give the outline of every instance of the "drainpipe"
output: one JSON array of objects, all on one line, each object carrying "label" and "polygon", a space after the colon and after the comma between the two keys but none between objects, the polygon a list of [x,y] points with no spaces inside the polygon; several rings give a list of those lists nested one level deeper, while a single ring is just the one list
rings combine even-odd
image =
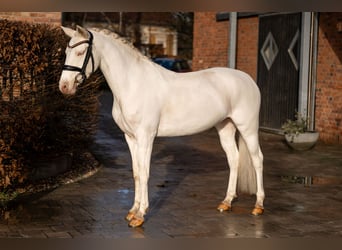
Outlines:
[{"label": "drainpipe", "polygon": [[316,79],[317,47],[317,31],[318,25],[317,20],[317,14],[313,12],[311,12],[311,17],[310,15],[311,20],[310,35],[310,45],[309,66],[309,74],[308,95],[308,114],[309,118],[308,129],[310,130],[314,130],[315,118],[315,97],[316,83]]},{"label": "drainpipe", "polygon": [[228,58],[228,67],[231,68],[236,68],[236,50],[237,32],[237,12],[230,12],[229,21],[230,30],[229,35],[229,43]]},{"label": "drainpipe", "polygon": [[304,117],[309,117],[307,129],[312,130],[314,129],[314,121],[315,91],[316,69],[316,61],[317,39],[317,20],[315,12],[304,12],[302,18],[302,38],[301,43],[302,47],[301,56],[300,79],[299,90],[299,94],[298,111],[304,115]]}]

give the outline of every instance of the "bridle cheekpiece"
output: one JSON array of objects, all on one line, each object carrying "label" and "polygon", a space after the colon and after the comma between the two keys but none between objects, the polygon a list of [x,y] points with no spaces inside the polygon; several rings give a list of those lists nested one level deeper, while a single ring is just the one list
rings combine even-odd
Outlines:
[{"label": "bridle cheekpiece", "polygon": [[88,30],[89,38],[88,40],[84,40],[72,45],[68,44],[68,48],[74,48],[82,44],[87,43],[88,43],[88,46],[82,68],[70,65],[64,65],[62,69],[63,70],[80,72],[76,75],[75,80],[78,84],[82,84],[86,79],[86,68],[88,64],[90,58],[91,58],[92,68],[92,74],[94,71],[94,60],[92,52],[93,38],[93,34],[89,31]]}]

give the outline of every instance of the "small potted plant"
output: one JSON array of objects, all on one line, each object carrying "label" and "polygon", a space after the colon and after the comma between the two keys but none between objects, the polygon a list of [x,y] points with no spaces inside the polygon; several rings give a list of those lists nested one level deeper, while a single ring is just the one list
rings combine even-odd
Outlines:
[{"label": "small potted plant", "polygon": [[307,128],[308,122],[308,118],[306,118],[301,114],[298,111],[295,116],[296,120],[290,120],[288,119],[281,127],[284,132],[286,141],[288,145],[292,148],[296,150],[307,150],[312,148],[316,143],[319,137],[319,133],[315,131],[309,131]]}]

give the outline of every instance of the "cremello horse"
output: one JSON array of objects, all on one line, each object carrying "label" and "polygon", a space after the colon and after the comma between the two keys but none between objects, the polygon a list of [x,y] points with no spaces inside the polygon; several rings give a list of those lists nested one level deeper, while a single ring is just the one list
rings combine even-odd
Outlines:
[{"label": "cremello horse", "polygon": [[[114,100],[112,112],[113,118],[124,134],[130,150],[135,184],[135,194],[134,203],[126,217],[132,227],[142,226],[144,220],[144,216],[149,205],[148,194],[148,183],[153,142],[156,136],[180,136],[194,134],[215,127],[218,132],[221,144],[227,156],[230,169],[229,182],[226,196],[217,209],[222,212],[230,210],[232,201],[236,196],[237,186],[243,191],[256,194],[256,204],[251,214],[258,215],[264,212],[263,203],[264,198],[263,179],[263,156],[260,149],[258,136],[260,96],[259,89],[251,77],[241,71],[225,68],[212,68],[196,72],[184,73],[176,73],[165,69],[151,61],[114,33],[107,31],[94,30],[90,31],[78,26],[76,30],[62,27],[64,31],[71,39],[66,50],[66,59],[59,83],[60,91],[65,94],[74,94],[78,85],[82,83],[95,69],[100,68],[114,96]],[[235,134],[238,129],[239,145],[237,147]]]}]

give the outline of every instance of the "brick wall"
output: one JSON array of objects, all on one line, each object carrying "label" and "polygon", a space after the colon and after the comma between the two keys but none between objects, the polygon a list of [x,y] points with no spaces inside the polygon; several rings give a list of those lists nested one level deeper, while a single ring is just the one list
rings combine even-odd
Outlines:
[{"label": "brick wall", "polygon": [[216,22],[216,12],[195,12],[194,17],[193,57],[192,66],[193,70],[205,69],[206,68],[218,66],[228,66],[228,37],[229,27],[228,22]]},{"label": "brick wall", "polygon": [[257,66],[258,44],[258,30],[259,24],[258,17],[252,17],[248,18],[238,18],[237,37],[237,51],[236,68],[250,74],[252,78],[256,81],[257,79]]},{"label": "brick wall", "polygon": [[19,21],[23,21],[35,23],[46,23],[54,25],[61,25],[61,21],[62,13],[60,12],[0,12],[0,18],[3,19]]},{"label": "brick wall", "polygon": [[[194,16],[194,27],[193,60],[193,69],[198,70],[211,67],[220,66],[226,67],[228,64],[229,28],[229,21],[224,21],[216,22],[216,12],[196,12]],[[236,68],[249,73],[256,81],[257,73],[257,61],[258,39],[258,17],[253,17],[249,18],[238,18],[237,37],[237,49]]]},{"label": "brick wall", "polygon": [[318,50],[317,61],[316,103],[315,118],[316,123],[315,127],[320,133],[320,139],[326,142],[342,144],[342,63],[342,13],[320,13],[319,24]]}]

